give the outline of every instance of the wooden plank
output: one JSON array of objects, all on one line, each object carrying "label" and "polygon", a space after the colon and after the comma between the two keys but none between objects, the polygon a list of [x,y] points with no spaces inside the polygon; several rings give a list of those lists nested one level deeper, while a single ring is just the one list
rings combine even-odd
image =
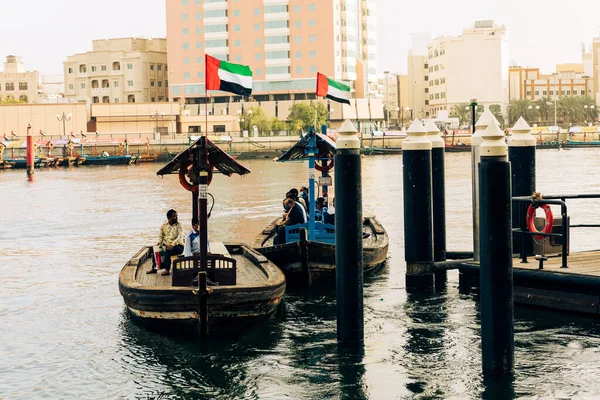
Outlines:
[{"label": "wooden plank", "polygon": [[210,244],[211,254],[222,255],[231,258],[231,256],[229,252],[226,248],[223,242],[211,242]]},{"label": "wooden plank", "polygon": [[598,295],[589,295],[565,292],[561,292],[523,287],[514,287],[514,299],[515,303],[529,305],[545,307],[555,309],[580,312],[590,314],[598,314],[600,298]]}]

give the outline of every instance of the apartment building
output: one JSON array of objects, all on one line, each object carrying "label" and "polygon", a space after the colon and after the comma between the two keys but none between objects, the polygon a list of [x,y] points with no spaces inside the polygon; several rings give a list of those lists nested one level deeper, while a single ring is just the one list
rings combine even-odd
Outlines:
[{"label": "apartment building", "polygon": [[12,100],[30,103],[39,103],[41,99],[40,92],[40,75],[38,71],[26,71],[23,63],[20,57],[13,55],[8,55],[6,59],[3,72],[0,72],[0,100]]},{"label": "apartment building", "polygon": [[[318,71],[334,79],[347,82],[353,89],[355,97],[366,97],[368,90],[368,82],[377,80],[376,73],[375,2],[371,0],[166,0],[169,69],[172,74],[172,96],[185,98],[187,103],[200,103],[205,95],[205,54],[234,63],[249,65],[253,72],[253,98],[259,101],[309,99],[315,99],[316,75]],[[218,102],[238,101],[238,98],[222,92],[212,92],[207,94]]]},{"label": "apartment building", "polygon": [[383,107],[387,110],[389,110],[389,115],[386,122],[391,126],[392,125],[401,126],[409,121],[410,113],[408,86],[408,75],[404,74],[386,73],[380,81],[381,90],[383,95]]},{"label": "apartment building", "polygon": [[94,103],[169,102],[169,74],[167,64],[167,46],[166,39],[118,38],[119,39],[97,40],[92,41],[92,51],[73,55],[68,57],[64,64],[65,97],[75,101],[83,100]]},{"label": "apartment building", "polygon": [[563,64],[557,66],[557,72],[550,74],[541,74],[539,68],[525,68],[518,66],[509,67],[509,96],[510,100],[535,100],[542,97],[579,96],[587,96],[594,98],[595,93],[594,86],[594,80],[592,77],[585,75],[583,64]]}]

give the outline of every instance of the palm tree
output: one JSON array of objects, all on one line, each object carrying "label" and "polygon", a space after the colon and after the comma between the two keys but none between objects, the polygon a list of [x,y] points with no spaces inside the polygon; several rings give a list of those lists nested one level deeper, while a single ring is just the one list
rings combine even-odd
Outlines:
[{"label": "palm tree", "polygon": [[558,100],[557,109],[557,113],[565,127],[572,124],[572,123],[576,123],[584,120],[585,116],[584,113],[583,108],[579,99],[575,97],[567,96],[561,96]]},{"label": "palm tree", "polygon": [[581,96],[579,99],[581,107],[582,107],[585,120],[583,121],[586,123],[591,123],[597,120],[598,116],[598,109],[594,102],[592,98],[588,96]]},{"label": "palm tree", "polygon": [[489,109],[490,111],[498,121],[502,126],[504,123],[503,115],[502,114],[501,110],[501,106],[497,104],[492,104],[494,105],[490,105]]},{"label": "palm tree", "polygon": [[553,99],[547,96],[544,97],[539,98],[535,101],[534,108],[539,107],[540,108],[535,110],[539,113],[539,117],[541,121],[541,116],[545,116],[545,124],[550,126],[549,115],[554,112],[554,106]]},{"label": "palm tree", "polygon": [[522,100],[514,100],[510,102],[508,110],[509,125],[513,126],[522,115],[526,120],[530,120],[529,115],[530,117],[530,111],[529,106],[533,105],[529,99],[524,99]]},{"label": "palm tree", "polygon": [[459,119],[459,126],[463,126],[470,121],[471,112],[471,108],[470,103],[466,102],[462,103],[455,104],[452,108],[451,115]]}]

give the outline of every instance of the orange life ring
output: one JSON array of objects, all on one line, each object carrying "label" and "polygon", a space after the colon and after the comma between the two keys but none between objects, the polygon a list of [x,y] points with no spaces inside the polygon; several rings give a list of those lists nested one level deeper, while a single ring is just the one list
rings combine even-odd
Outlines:
[{"label": "orange life ring", "polygon": [[317,159],[315,163],[315,167],[318,171],[325,172],[331,170],[334,166],[334,162],[333,158],[328,149],[326,145],[322,144],[317,146],[318,152]]},{"label": "orange life ring", "polygon": [[[189,170],[193,163],[190,162],[180,168],[179,173],[179,180],[182,187],[189,191],[193,192],[197,192],[199,185],[188,182],[186,175],[189,171]],[[213,165],[208,172],[208,176],[207,185],[210,185],[212,178],[213,172],[212,174]]]},{"label": "orange life ring", "polygon": [[[535,207],[534,204],[530,204],[527,210],[526,219],[526,223],[528,227],[529,231],[533,232],[542,233],[551,233],[553,226],[553,215],[550,206],[547,204],[540,205],[539,208],[541,208],[545,211],[546,220],[544,228],[539,232],[536,227],[534,222],[535,212],[538,207]],[[537,240],[543,240],[545,236],[537,235],[532,237]]]},{"label": "orange life ring", "polygon": [[50,149],[54,148],[54,144],[50,141],[49,141],[46,146],[47,146],[48,149]]}]

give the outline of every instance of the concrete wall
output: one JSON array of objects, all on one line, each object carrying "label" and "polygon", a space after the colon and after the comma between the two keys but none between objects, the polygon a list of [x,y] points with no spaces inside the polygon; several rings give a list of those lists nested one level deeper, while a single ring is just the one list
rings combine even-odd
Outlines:
[{"label": "concrete wall", "polygon": [[20,136],[25,137],[28,123],[32,123],[32,134],[39,135],[40,130],[48,135],[63,136],[63,123],[57,119],[57,114],[71,114],[70,121],[65,121],[64,125],[67,135],[74,131],[78,136],[81,131],[87,132],[87,123],[89,119],[87,108],[85,103],[73,103],[69,104],[41,104],[7,105],[0,105],[0,135],[5,134],[10,137],[11,131]]}]

